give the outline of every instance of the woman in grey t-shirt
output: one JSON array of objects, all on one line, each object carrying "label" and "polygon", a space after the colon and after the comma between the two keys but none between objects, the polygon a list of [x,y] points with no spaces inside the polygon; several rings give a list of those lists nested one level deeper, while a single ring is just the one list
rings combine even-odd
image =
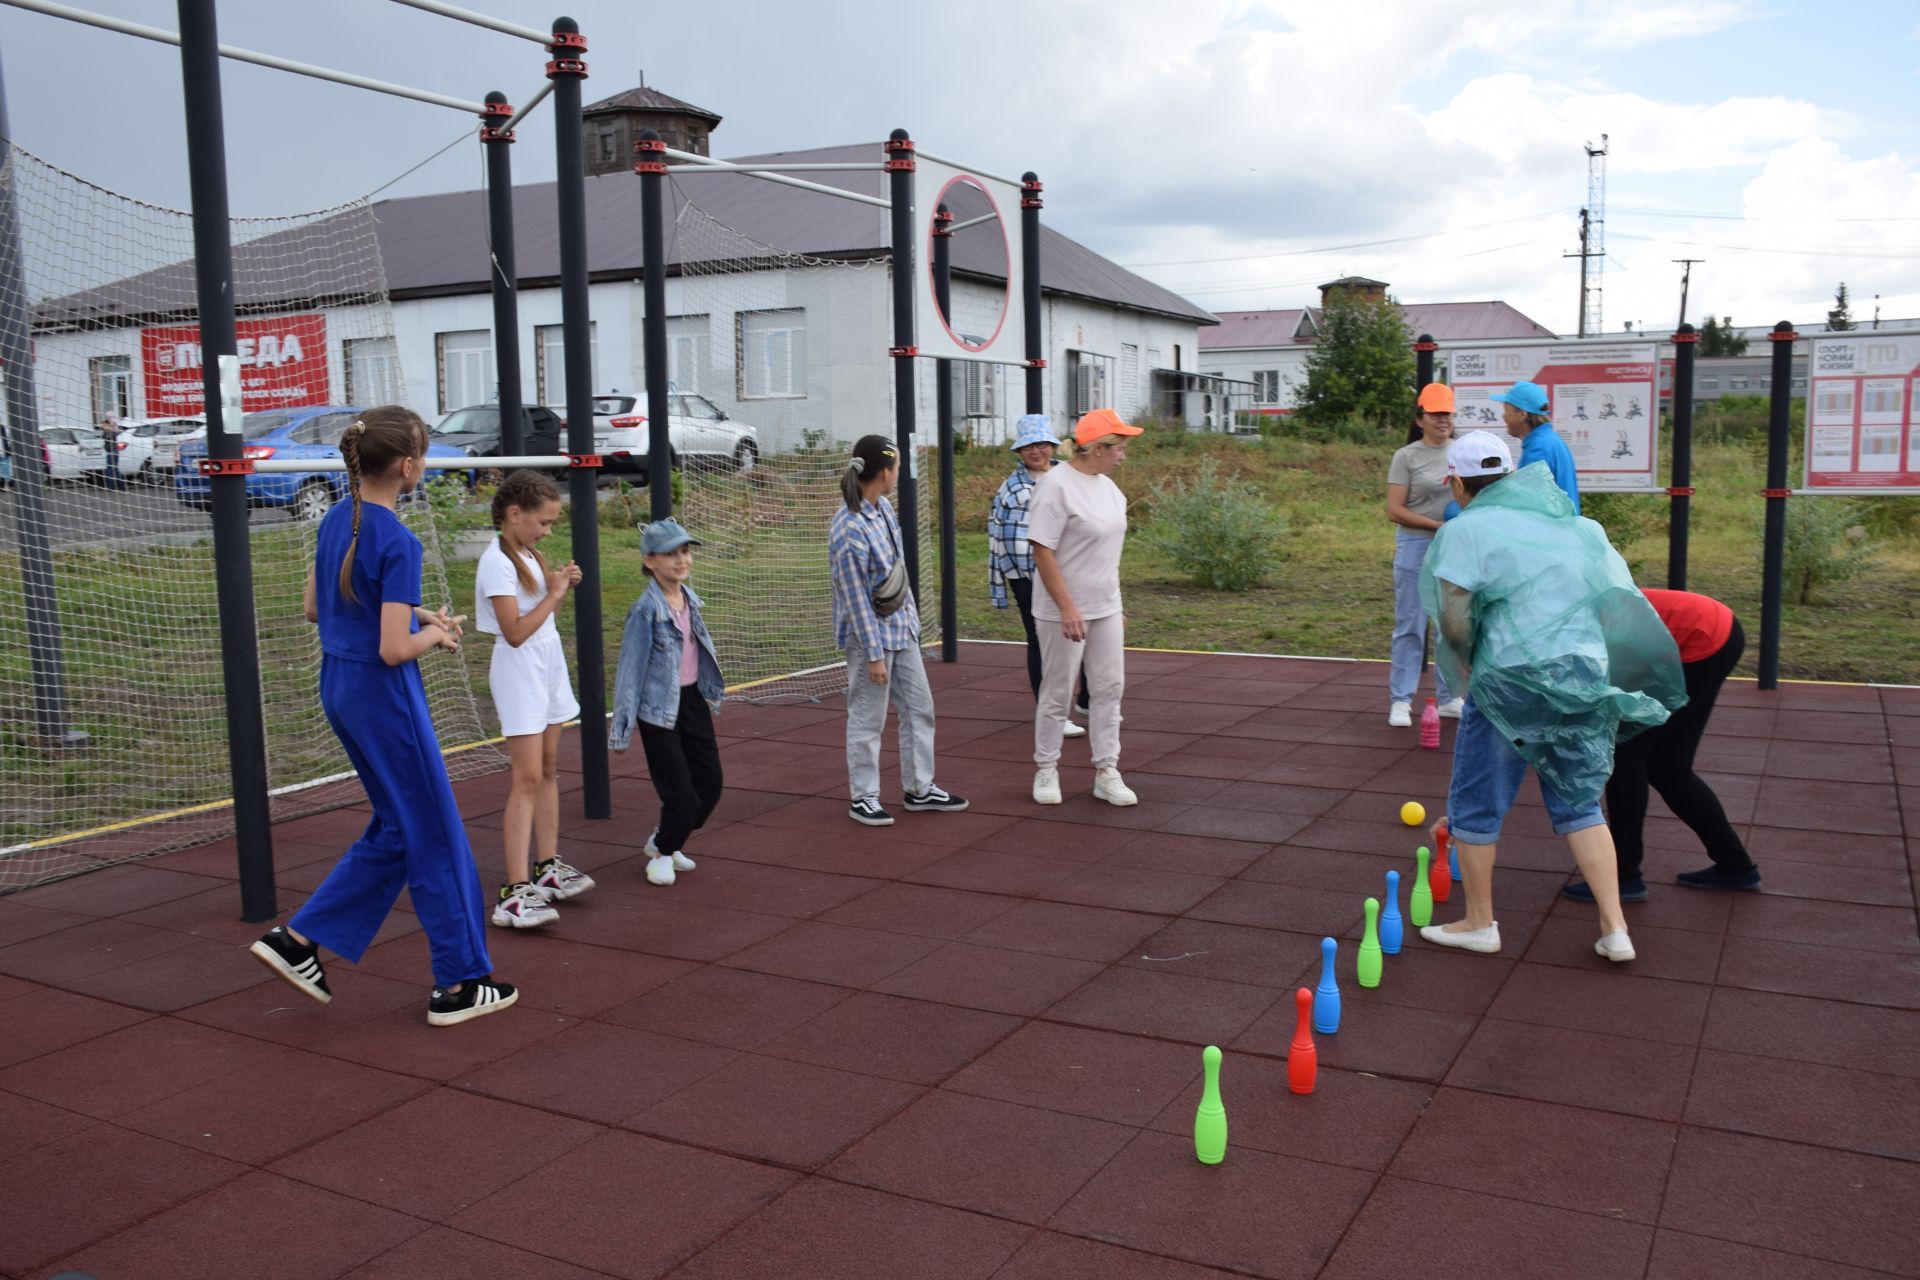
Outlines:
[{"label": "woman in grey t-shirt", "polygon": [[[1421,389],[1409,442],[1393,454],[1389,469],[1386,513],[1396,527],[1394,560],[1395,620],[1391,644],[1389,725],[1406,728],[1413,724],[1412,705],[1424,667],[1428,618],[1419,596],[1418,581],[1424,557],[1451,501],[1446,452],[1453,430],[1454,395],[1450,387],[1436,382]],[[1440,714],[1455,719],[1461,714],[1462,700],[1454,696],[1436,667],[1435,682]]]}]

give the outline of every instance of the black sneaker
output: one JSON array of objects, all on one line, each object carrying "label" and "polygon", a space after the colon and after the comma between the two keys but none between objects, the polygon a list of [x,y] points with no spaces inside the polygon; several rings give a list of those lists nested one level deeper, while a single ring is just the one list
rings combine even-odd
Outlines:
[{"label": "black sneaker", "polygon": [[893,816],[872,799],[863,799],[854,802],[849,806],[848,815],[855,821],[868,826],[885,826],[894,824]]},{"label": "black sneaker", "polygon": [[490,978],[466,980],[459,992],[453,993],[438,987],[433,989],[429,1003],[428,1022],[435,1026],[451,1025],[504,1010],[517,1002],[517,992],[513,985],[497,982]]},{"label": "black sneaker", "polygon": [[941,811],[958,812],[969,808],[969,803],[966,799],[951,795],[936,785],[930,785],[926,792],[918,795],[909,794],[904,797],[904,808],[910,811]]},{"label": "black sneaker", "polygon": [[[1649,894],[1643,877],[1619,882],[1619,900],[1624,903],[1635,903],[1647,901]],[[1584,880],[1573,880],[1566,884],[1561,891],[1563,898],[1589,904],[1595,900],[1591,889]]]},{"label": "black sneaker", "polygon": [[318,945],[312,943],[302,946],[293,939],[284,926],[276,926],[250,947],[250,952],[278,976],[319,1003],[328,1004],[332,998],[318,959]]},{"label": "black sneaker", "polygon": [[1681,873],[1676,877],[1677,883],[1685,887],[1722,889],[1742,891],[1758,890],[1762,881],[1757,866],[1750,866],[1746,871],[1739,873],[1727,873],[1714,866],[1696,871]]}]

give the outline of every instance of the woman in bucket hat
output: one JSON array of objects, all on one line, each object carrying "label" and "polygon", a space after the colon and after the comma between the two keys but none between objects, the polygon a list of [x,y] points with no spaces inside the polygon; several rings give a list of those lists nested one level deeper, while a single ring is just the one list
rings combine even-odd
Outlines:
[{"label": "woman in bucket hat", "polygon": [[[1026,638],[1027,673],[1037,702],[1043,673],[1040,640],[1033,620],[1034,560],[1028,537],[1029,506],[1037,481],[1056,465],[1057,440],[1049,416],[1029,413],[1018,420],[1011,449],[1020,461],[997,491],[989,515],[989,587],[996,608],[1007,609],[1010,596],[1019,610]],[[1069,738],[1084,736],[1086,730],[1069,718],[1063,722],[1063,735]],[[1078,710],[1087,710],[1087,696],[1084,674],[1079,687]]]}]

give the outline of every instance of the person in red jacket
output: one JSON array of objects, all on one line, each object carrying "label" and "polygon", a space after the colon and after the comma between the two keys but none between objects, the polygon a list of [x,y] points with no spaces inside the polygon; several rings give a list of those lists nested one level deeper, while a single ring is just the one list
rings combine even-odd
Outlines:
[{"label": "person in red jacket", "polygon": [[[1733,611],[1721,601],[1691,592],[1648,589],[1643,592],[1678,644],[1689,701],[1665,722],[1617,745],[1613,773],[1605,789],[1607,816],[1615,838],[1621,901],[1644,901],[1648,894],[1642,874],[1643,828],[1650,788],[1657,790],[1672,812],[1699,836],[1714,865],[1676,876],[1685,887],[1757,890],[1762,877],[1712,789],[1694,770],[1694,758],[1720,690],[1744,651],[1745,635]],[[1564,897],[1583,902],[1593,901],[1586,883],[1576,879],[1563,888]]]}]

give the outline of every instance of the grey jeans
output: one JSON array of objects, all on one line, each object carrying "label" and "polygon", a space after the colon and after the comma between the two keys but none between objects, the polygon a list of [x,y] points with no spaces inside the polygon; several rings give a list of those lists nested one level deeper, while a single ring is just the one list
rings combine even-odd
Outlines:
[{"label": "grey jeans", "polygon": [[880,742],[890,701],[897,706],[900,764],[903,788],[908,795],[924,794],[934,783],[935,709],[919,646],[885,653],[888,683],[874,684],[867,675],[868,661],[863,647],[850,648],[846,653],[849,681],[846,750],[851,800],[879,800]]}]

